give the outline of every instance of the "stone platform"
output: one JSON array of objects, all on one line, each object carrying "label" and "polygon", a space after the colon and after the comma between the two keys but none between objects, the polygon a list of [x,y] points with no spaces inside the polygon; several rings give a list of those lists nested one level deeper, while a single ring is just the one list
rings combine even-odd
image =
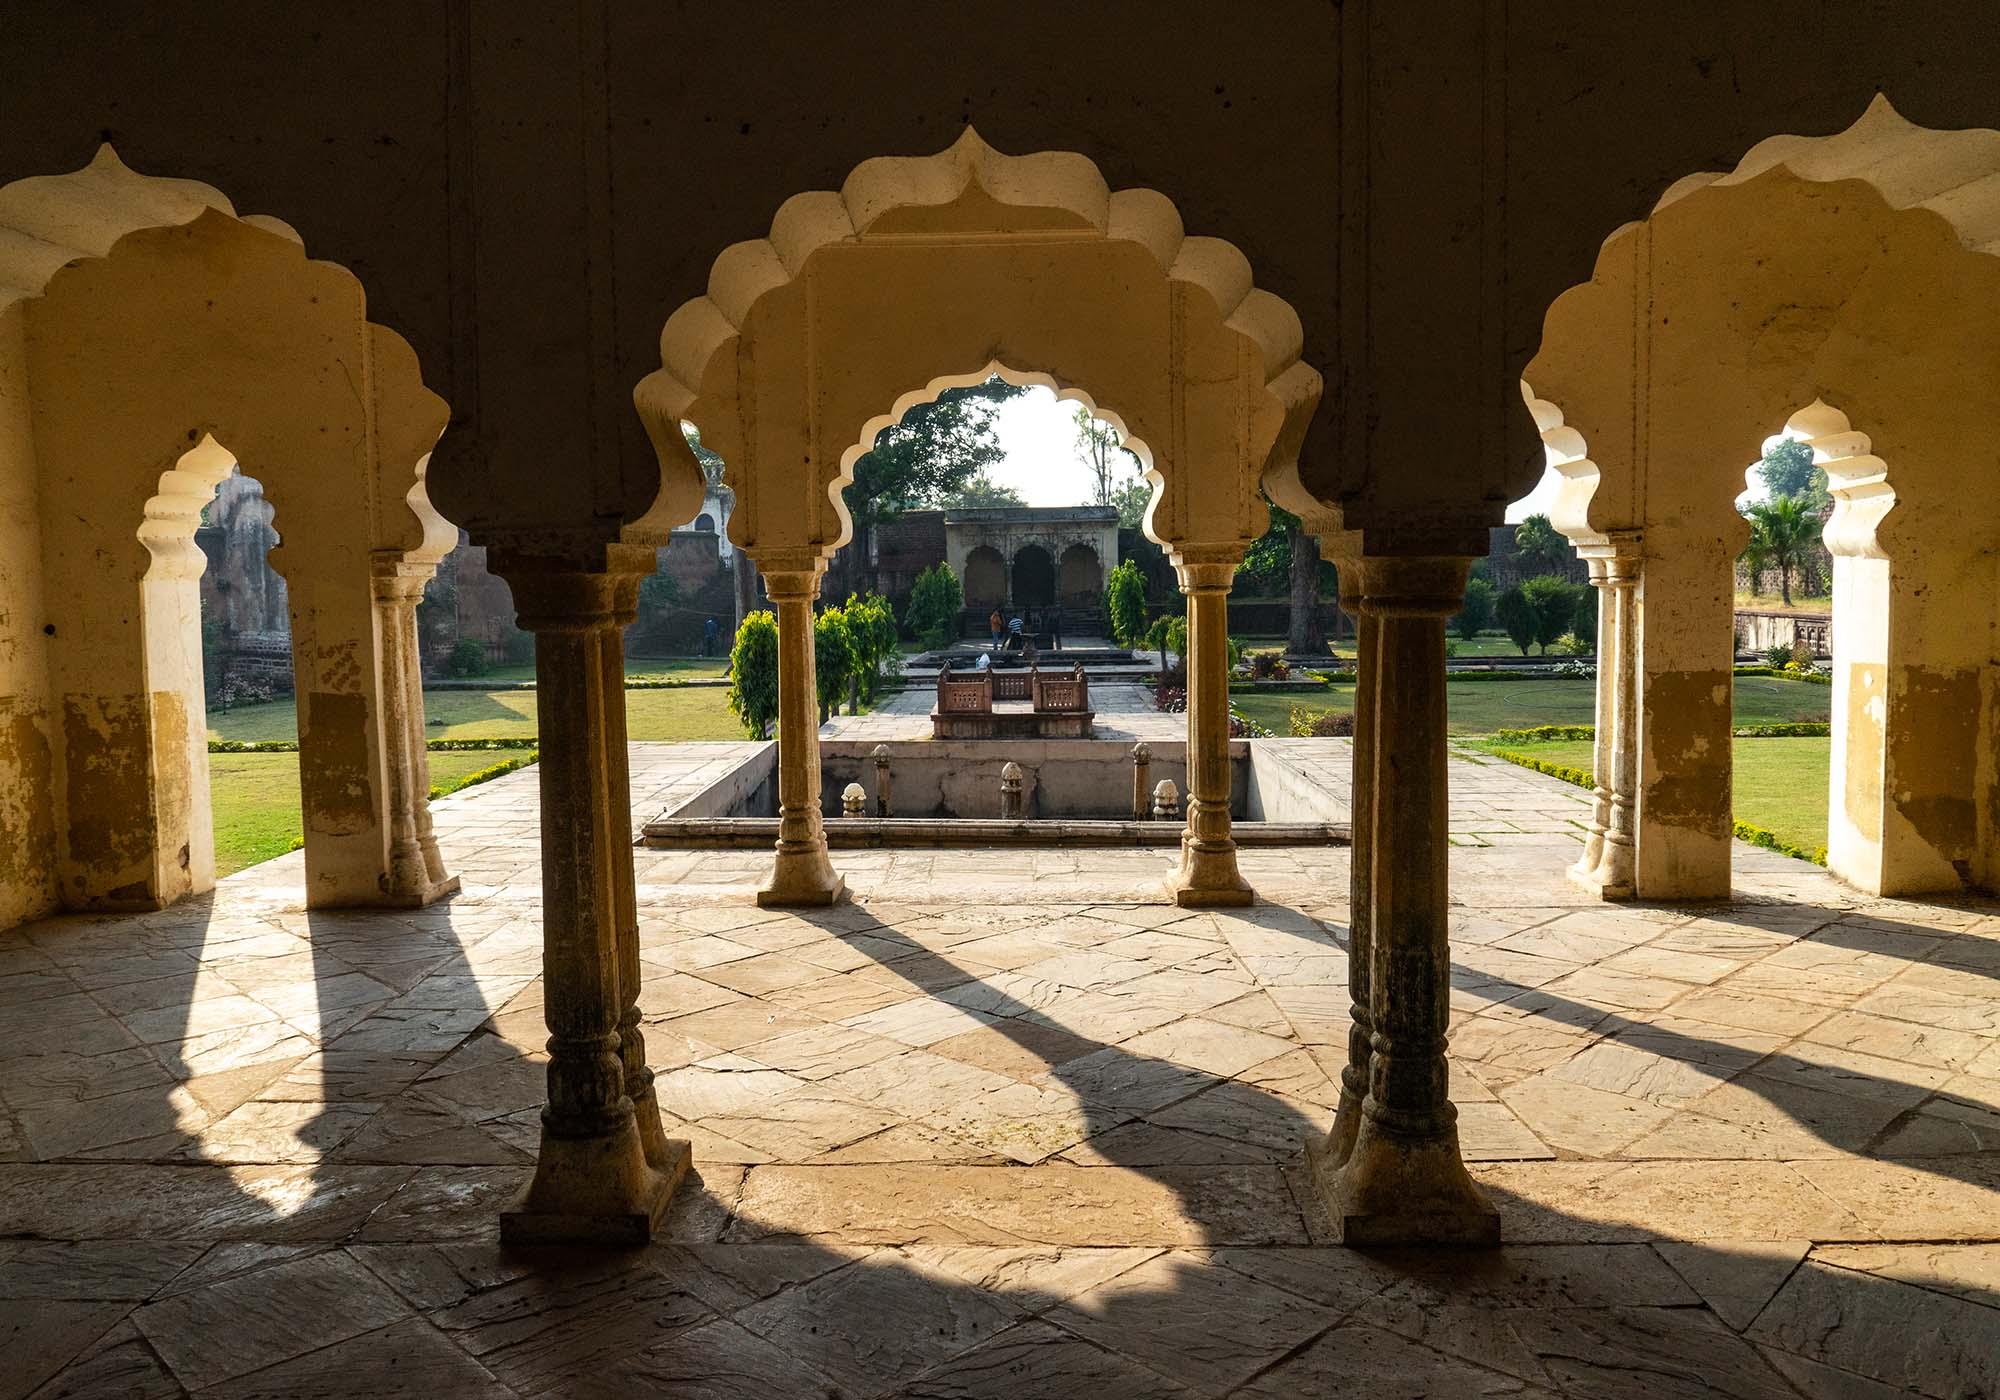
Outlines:
[{"label": "stone platform", "polygon": [[[0,1395],[938,1397],[1560,1396],[1588,1400],[1995,1394],[2000,1369],[2000,903],[1867,900],[1810,867],[1738,845],[1736,898],[1703,908],[1603,907],[1568,885],[1584,794],[1518,769],[1467,760],[1453,764],[1453,1088],[1472,1171],[1503,1215],[1499,1251],[1358,1253],[1330,1245],[1300,1154],[1330,1123],[1346,1033],[1345,852],[1246,849],[1241,865],[1269,902],[1234,914],[1189,913],[1151,901],[1171,851],[1088,848],[839,851],[855,903],[803,916],[754,907],[768,851],[638,851],[647,1039],[671,1133],[692,1141],[697,1170],[651,1247],[601,1256],[500,1250],[496,1212],[526,1175],[543,1090],[536,776],[532,768],[434,805],[462,896],[414,913],[306,913],[296,854],[226,880],[216,895],[152,915],[48,919],[0,937]],[[634,746],[635,815],[656,813],[747,745]],[[1298,741],[1297,763],[1338,783],[1345,741]]]},{"label": "stone platform", "polygon": [[1037,711],[1029,701],[995,701],[990,711],[979,713],[939,713],[934,707],[931,713],[933,738],[944,739],[1087,739],[1095,737],[1093,711],[1056,712]]}]

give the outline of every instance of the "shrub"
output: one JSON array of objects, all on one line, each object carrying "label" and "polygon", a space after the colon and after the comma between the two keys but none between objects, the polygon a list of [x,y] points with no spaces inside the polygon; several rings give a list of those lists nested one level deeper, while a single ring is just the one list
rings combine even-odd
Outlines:
[{"label": "shrub", "polygon": [[1461,639],[1470,641],[1493,622],[1497,591],[1485,577],[1474,577],[1469,580],[1461,610],[1453,622],[1453,628]]},{"label": "shrub", "polygon": [[964,604],[962,584],[948,563],[940,562],[920,573],[913,587],[905,619],[913,635],[927,648],[939,648],[957,639],[960,617]]},{"label": "shrub", "polygon": [[814,649],[815,679],[820,723],[824,724],[838,708],[839,702],[856,670],[857,653],[853,629],[846,611],[839,607],[829,607],[818,613],[814,623]]},{"label": "shrub", "polygon": [[1522,587],[1517,585],[1500,594],[1495,604],[1495,617],[1522,655],[1529,656],[1529,648],[1535,639],[1537,628],[1537,613]]},{"label": "shrub", "polygon": [[1354,734],[1354,717],[1352,713],[1329,711],[1315,711],[1302,706],[1294,706],[1289,710],[1287,732],[1292,737],[1345,737]]},{"label": "shrub", "polygon": [[1788,666],[1793,659],[1791,643],[1776,643],[1765,649],[1764,656],[1767,664],[1774,668],[1783,668]]},{"label": "shrub", "polygon": [[1105,595],[1107,616],[1114,639],[1122,646],[1129,648],[1137,646],[1144,640],[1147,628],[1145,615],[1146,593],[1145,577],[1135,561],[1128,559],[1119,563],[1108,576]]},{"label": "shrub", "polygon": [[731,654],[728,708],[740,718],[752,738],[767,738],[778,714],[778,635],[775,615],[767,609],[748,614],[736,634]]},{"label": "shrub", "polygon": [[1593,789],[1596,785],[1593,777],[1589,772],[1566,765],[1558,764],[1523,753],[1506,750],[1491,750],[1494,757],[1556,778],[1582,788]]},{"label": "shrub", "polygon": [[1591,643],[1577,633],[1573,631],[1565,634],[1557,640],[1555,647],[1558,655],[1569,657],[1579,657],[1591,655],[1594,649]]},{"label": "shrub", "polygon": [[1283,680],[1289,677],[1290,669],[1281,652],[1267,651],[1249,654],[1248,660],[1250,673],[1254,680]]},{"label": "shrub", "polygon": [[1594,725],[1543,725],[1524,728],[1510,728],[1497,730],[1486,736],[1489,742],[1500,744],[1585,740],[1594,740],[1596,733]]},{"label": "shrub", "polygon": [[503,641],[503,655],[510,664],[524,664],[532,662],[535,657],[535,635],[531,632],[519,629],[512,629]]},{"label": "shrub", "polygon": [[487,674],[490,669],[488,649],[481,643],[471,638],[463,638],[453,646],[446,660],[447,675],[460,678],[475,677]]},{"label": "shrub", "polygon": [[854,651],[854,669],[862,699],[872,702],[879,691],[883,676],[900,671],[899,632],[893,609],[888,600],[878,593],[872,593],[850,599],[845,606],[850,641]]},{"label": "shrub", "polygon": [[1580,600],[1581,587],[1554,575],[1544,575],[1529,579],[1520,587],[1534,615],[1533,638],[1545,656],[1549,647],[1568,631]]}]

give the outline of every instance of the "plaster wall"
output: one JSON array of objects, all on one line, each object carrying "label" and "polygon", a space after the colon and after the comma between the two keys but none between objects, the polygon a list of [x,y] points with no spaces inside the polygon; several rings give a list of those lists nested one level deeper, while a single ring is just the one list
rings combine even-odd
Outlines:
[{"label": "plaster wall", "polygon": [[57,832],[60,820],[44,619],[39,510],[27,369],[24,308],[17,302],[0,310],[0,928],[49,912],[57,904]]}]

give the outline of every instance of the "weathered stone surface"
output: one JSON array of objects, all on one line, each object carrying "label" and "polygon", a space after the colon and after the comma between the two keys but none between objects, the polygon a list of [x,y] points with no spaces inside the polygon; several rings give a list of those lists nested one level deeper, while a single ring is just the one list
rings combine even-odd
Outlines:
[{"label": "weathered stone surface", "polygon": [[1358,1323],[1347,1323],[1333,1329],[1297,1355],[1259,1377],[1235,1394],[1260,1400],[1344,1400],[1348,1397],[1385,1396],[1521,1397],[1531,1400],[1556,1394],[1510,1376],[1456,1359],[1379,1329]]},{"label": "weathered stone surface", "polygon": [[897,1394],[910,1400],[1017,1400],[1024,1396],[1089,1396],[1096,1400],[1167,1400],[1190,1393],[1178,1384],[1128,1358],[1116,1355],[1040,1321],[1022,1323],[963,1353],[898,1390]]},{"label": "weathered stone surface", "polygon": [[1679,1273],[1723,1322],[1738,1332],[1746,1330],[1811,1247],[1810,1241],[1749,1241],[1727,1240],[1704,1245],[1673,1241],[1658,1241],[1652,1247]]},{"label": "weathered stone surface", "polygon": [[1866,1273],[1821,1263],[1815,1253],[1787,1281],[1751,1327],[1751,1335],[1770,1346],[1924,1396],[1951,1397],[2000,1390],[2000,1309]]}]

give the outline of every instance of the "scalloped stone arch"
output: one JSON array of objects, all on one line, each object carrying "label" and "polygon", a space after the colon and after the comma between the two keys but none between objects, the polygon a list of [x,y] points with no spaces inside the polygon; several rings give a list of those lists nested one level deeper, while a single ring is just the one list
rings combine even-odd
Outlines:
[{"label": "scalloped stone arch", "polygon": [[[1033,364],[1055,387],[1117,405],[1126,434],[1147,444],[1158,481],[1151,528],[1166,542],[1248,540],[1261,532],[1259,482],[1296,449],[1321,391],[1320,375],[1299,359],[1304,333],[1294,310],[1256,285],[1241,251],[1219,239],[1188,236],[1171,201],[1154,190],[1110,190],[1092,162],[1072,152],[1001,155],[969,129],[950,149],[928,157],[880,157],[859,164],[838,190],[798,194],[781,206],[766,237],[726,248],[713,265],[707,294],[677,309],[661,332],[661,366],[634,393],[662,463],[662,498],[692,495],[695,467],[677,427],[687,419],[730,465],[738,500],[731,538],[743,547],[796,558],[826,558],[848,535],[839,495],[866,425],[918,383],[931,385],[938,361],[965,366],[954,379],[997,361]],[[958,285],[956,307],[911,286],[939,287],[940,269],[1015,269],[1014,295],[1001,296],[997,281]],[[858,286],[872,289],[872,336],[853,318],[835,324]],[[816,286],[811,335],[785,335],[809,318],[793,305]],[[1111,311],[1144,304],[1148,317],[1113,319]],[[1134,345],[1157,347],[1149,376]],[[1206,387],[1219,378],[1230,386],[1228,399]],[[894,344],[907,328],[913,345]]]},{"label": "scalloped stone arch", "polygon": [[31,718],[49,777],[34,802],[54,831],[28,893],[0,892],[0,905],[157,906],[211,883],[196,586],[202,562],[191,531],[217,473],[240,458],[288,522],[271,564],[288,578],[298,698],[309,904],[417,904],[449,886],[428,839],[427,778],[412,611],[424,582],[457,535],[429,504],[424,470],[448,415],[401,336],[368,320],[361,284],[342,266],[308,258],[296,234],[279,219],[240,217],[212,186],[135,174],[106,146],[84,170],[0,187],[0,373],[18,422],[0,445],[8,481],[28,485],[40,509],[12,522],[7,543],[23,561],[5,579],[43,634],[27,645],[35,659],[0,670],[0,699]]},{"label": "scalloped stone arch", "polygon": [[1878,98],[1849,130],[1827,138],[1775,137],[1756,146],[1733,171],[1690,176],[1670,188],[1647,219],[1617,229],[1602,246],[1592,278],[1556,299],[1521,387],[1557,479],[1551,519],[1583,552],[1627,551],[1643,574],[1643,668],[1639,673],[1639,894],[1666,898],[1728,891],[1728,738],[1725,576],[1748,531],[1733,509],[1741,466],[1776,425],[1812,442],[1832,481],[1837,507],[1825,534],[1835,558],[1835,748],[1829,857],[1837,873],[1874,892],[1913,893],[1995,883],[1991,552],[2000,548],[2000,506],[1991,495],[1990,402],[2000,358],[2000,132],[1918,129]]}]

